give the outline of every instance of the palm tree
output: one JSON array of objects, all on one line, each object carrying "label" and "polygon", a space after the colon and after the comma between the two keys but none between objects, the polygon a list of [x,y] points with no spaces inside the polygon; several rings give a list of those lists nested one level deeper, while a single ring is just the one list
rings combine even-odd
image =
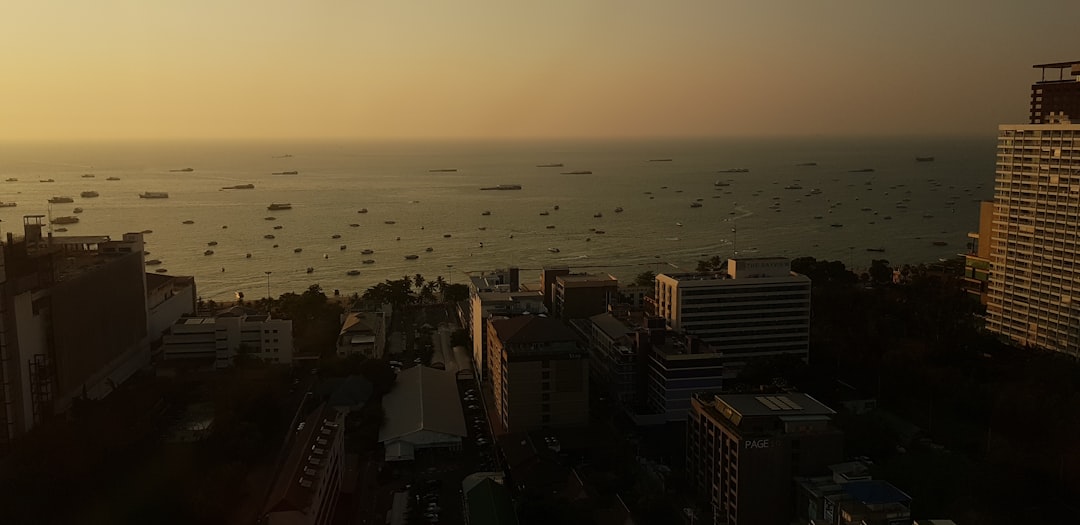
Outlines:
[{"label": "palm tree", "polygon": [[438,292],[442,292],[444,289],[447,283],[443,276],[440,275],[435,278],[435,286]]},{"label": "palm tree", "polygon": [[418,290],[422,290],[423,286],[425,282],[425,278],[420,273],[416,273],[413,279],[413,284]]}]

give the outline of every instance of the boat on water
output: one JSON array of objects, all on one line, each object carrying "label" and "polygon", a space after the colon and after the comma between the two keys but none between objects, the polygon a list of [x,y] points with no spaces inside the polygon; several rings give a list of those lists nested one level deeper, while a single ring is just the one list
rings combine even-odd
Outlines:
[{"label": "boat on water", "polygon": [[162,261],[157,259],[150,259],[152,260],[147,260],[144,265],[150,266],[154,266],[162,264]]},{"label": "boat on water", "polygon": [[345,250],[347,249],[347,245],[343,244],[339,246],[339,250]]},{"label": "boat on water", "polygon": [[875,252],[882,253],[886,251],[886,250],[887,249],[883,248],[878,247],[880,248],[866,248],[867,253],[868,252]]},{"label": "boat on water", "polygon": [[546,229],[555,229],[555,225],[548,225],[547,224]]},{"label": "boat on water", "polygon": [[365,214],[369,212],[368,211],[367,208],[360,208],[357,213],[361,214]]},{"label": "boat on water", "polygon": [[357,223],[352,223],[348,226],[355,228],[361,226]]},{"label": "boat on water", "polygon": [[836,223],[834,224],[829,225],[834,228],[839,228],[843,227],[843,224]]},{"label": "boat on water", "polygon": [[796,184],[792,184],[784,187],[785,190],[800,190],[804,188],[800,185]]},{"label": "boat on water", "polygon": [[333,239],[337,239],[341,238],[341,235],[339,234],[334,234],[330,237]]},{"label": "boat on water", "polygon": [[718,180],[714,182],[714,186],[719,187],[726,187],[730,186],[730,183],[724,181]]},{"label": "boat on water", "polygon": [[142,230],[141,233],[145,234],[149,234],[153,233],[153,230],[147,229],[146,230]]},{"label": "boat on water", "polygon": [[189,225],[193,224],[196,222],[192,220],[186,220],[182,222],[182,224]]},{"label": "boat on water", "polygon": [[522,186],[518,184],[501,184],[496,186],[482,187],[480,189],[485,191],[494,190],[500,191],[511,190],[521,190]]},{"label": "boat on water", "polygon": [[947,246],[948,244],[947,242],[943,241],[934,241],[933,240],[932,245],[937,246]]},{"label": "boat on water", "polygon": [[65,203],[73,203],[74,199],[70,197],[64,196],[55,196],[48,199],[48,202],[52,204]]},{"label": "boat on water", "polygon": [[0,208],[9,207],[16,207],[18,203],[14,202],[4,202],[0,201]]},{"label": "boat on water", "polygon": [[560,249],[559,248],[551,247],[552,248],[548,248],[548,251],[552,253],[560,253]]},{"label": "boat on water", "polygon": [[535,167],[542,168],[557,168],[564,167],[564,163],[552,163],[548,164],[540,164]]},{"label": "boat on water", "polygon": [[575,170],[577,171],[572,171],[564,172],[561,174],[568,175],[589,175],[593,173],[592,171],[588,170]]},{"label": "boat on water", "polygon": [[616,207],[614,210],[615,213],[620,213],[624,211],[622,207]]},{"label": "boat on water", "polygon": [[676,222],[675,225],[679,227],[682,227],[683,225],[684,224],[680,222]]},{"label": "boat on water", "polygon": [[918,162],[931,162],[935,161],[935,157],[931,156],[926,156],[922,157],[918,156],[914,159]]},{"label": "boat on water", "polygon": [[57,228],[53,231],[61,233],[69,231],[67,230],[69,229],[62,227],[58,228]]},{"label": "boat on water", "polygon": [[272,175],[298,175],[299,173],[298,171],[292,170],[294,171],[289,171],[273,172]]},{"label": "boat on water", "polygon": [[455,168],[443,168],[439,169],[433,169],[427,170],[431,173],[450,173],[459,171]]},{"label": "boat on water", "polygon": [[691,202],[690,205],[691,208],[699,208],[703,206],[700,202],[698,202],[694,201],[696,202]]},{"label": "boat on water", "polygon": [[55,182],[55,180],[50,178],[51,179],[40,179],[39,182],[46,183],[50,183]]},{"label": "boat on water", "polygon": [[406,255],[404,258],[407,260],[415,260],[419,258],[419,256],[417,255],[409,254],[411,255]]},{"label": "boat on water", "polygon": [[80,219],[74,216],[62,216],[54,218],[50,222],[53,224],[73,224],[78,223]]},{"label": "boat on water", "polygon": [[370,249],[365,249],[361,251],[361,254],[366,255],[374,254],[374,251]]},{"label": "boat on water", "polygon": [[206,244],[209,246],[217,246],[218,244],[218,242],[216,241],[211,241]]},{"label": "boat on water", "polygon": [[204,251],[204,256],[209,256],[214,254],[214,252],[215,251],[207,249],[209,250]]},{"label": "boat on water", "polygon": [[250,253],[246,253],[245,257],[249,259],[252,258],[252,254]]},{"label": "boat on water", "polygon": [[392,220],[386,220],[385,222],[384,220],[384,224],[391,225],[396,224],[396,221]]},{"label": "boat on water", "polygon": [[307,267],[306,269],[306,273],[310,274],[314,272],[314,268],[312,267]]},{"label": "boat on water", "polygon": [[813,167],[819,165],[815,162],[802,162],[804,163],[799,163],[795,165],[798,167]]},{"label": "boat on water", "polygon": [[857,169],[849,170],[849,173],[866,173],[873,172],[876,170],[873,168],[859,168],[861,169]]},{"label": "boat on water", "polygon": [[111,176],[106,178],[107,181],[119,181],[120,179],[119,177]]},{"label": "boat on water", "polygon": [[273,211],[283,210],[287,210],[292,209],[291,203],[271,203],[266,209]]},{"label": "boat on water", "polygon": [[444,234],[443,237],[446,238],[451,238],[452,236],[452,234]]},{"label": "boat on water", "polygon": [[264,220],[269,221],[275,221],[276,219],[276,217],[272,216],[271,216],[264,217]]},{"label": "boat on water", "polygon": [[91,191],[84,191],[79,194],[83,198],[94,198],[99,196],[99,193],[96,191]]},{"label": "boat on water", "polygon": [[491,214],[491,212],[487,210],[486,210],[481,213],[482,216],[490,216]]},{"label": "boat on water", "polygon": [[290,158],[294,156],[291,154],[284,154],[282,155],[273,156],[271,157],[277,159],[282,158]]},{"label": "boat on water", "polygon": [[234,190],[251,189],[255,188],[254,184],[239,184],[241,185],[225,186],[220,189],[227,190]]},{"label": "boat on water", "polygon": [[164,199],[169,198],[169,194],[166,192],[152,192],[149,191],[138,194],[140,198],[149,199]]},{"label": "boat on water", "polygon": [[348,276],[356,276],[361,274],[360,270],[353,269],[346,272]]},{"label": "boat on water", "polygon": [[727,168],[729,169],[718,170],[718,173],[746,173],[750,171],[750,169],[746,168]]},{"label": "boat on water", "polygon": [[184,167],[186,168],[176,169],[171,169],[168,171],[173,172],[191,172],[195,171],[194,168],[188,167]]},{"label": "boat on water", "polygon": [[283,226],[279,225],[276,225],[272,228],[275,230],[279,230],[283,229]]},{"label": "boat on water", "polygon": [[596,234],[602,234],[600,235],[607,233],[603,230],[600,230],[598,229],[593,232]]},{"label": "boat on water", "polygon": [[539,215],[544,216],[548,216],[549,214],[549,212],[545,210],[545,211],[540,212]]},{"label": "boat on water", "polygon": [[86,174],[81,175],[82,178],[93,178],[97,175],[88,173]]},{"label": "boat on water", "polygon": [[429,253],[434,251],[432,247],[427,247],[424,251]]},{"label": "boat on water", "polygon": [[366,259],[362,261],[362,264],[374,264],[375,262],[375,260],[371,259]]},{"label": "boat on water", "polygon": [[554,205],[553,208],[554,210],[558,211],[560,208],[560,206],[558,205]]},{"label": "boat on water", "polygon": [[19,180],[16,178],[13,177],[5,179],[6,182],[16,182]]},{"label": "boat on water", "polygon": [[303,249],[301,248],[295,248],[294,251],[294,253],[299,253],[303,251]]},{"label": "boat on water", "polygon": [[83,208],[79,207],[75,207],[73,210],[73,213],[78,214],[83,212],[84,211]]},{"label": "boat on water", "polygon": [[600,218],[603,216],[601,212],[597,212],[592,216],[595,218]]},{"label": "boat on water", "polygon": [[160,269],[156,269],[155,272],[160,273],[167,273],[168,270],[163,268],[158,268]]},{"label": "boat on water", "polygon": [[264,234],[264,239],[273,239],[276,237],[272,234],[266,234],[265,236]]},{"label": "boat on water", "polygon": [[658,158],[656,159],[649,159],[648,162],[671,162],[674,160],[670,158]]}]

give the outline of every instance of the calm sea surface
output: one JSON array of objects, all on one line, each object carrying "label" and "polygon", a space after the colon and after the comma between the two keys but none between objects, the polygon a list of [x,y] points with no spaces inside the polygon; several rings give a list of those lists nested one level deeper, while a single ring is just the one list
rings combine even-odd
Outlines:
[{"label": "calm sea surface", "polygon": [[[400,143],[200,143],[0,144],[0,182],[0,200],[17,204],[0,210],[0,232],[20,231],[23,214],[71,215],[77,205],[85,210],[64,235],[111,235],[148,229],[148,259],[159,259],[170,274],[194,275],[203,298],[227,299],[242,290],[248,298],[265,296],[269,270],[271,294],[302,290],[316,282],[329,292],[355,293],[385,279],[420,273],[462,282],[466,273],[515,264],[530,273],[546,265],[562,264],[630,279],[641,271],[691,270],[699,258],[715,255],[800,256],[839,259],[862,268],[873,258],[886,258],[897,264],[933,261],[965,251],[966,233],[977,228],[977,200],[992,198],[995,142],[992,134],[977,139],[743,140],[626,142]],[[480,191],[480,187],[520,183],[519,191]],[[169,192],[169,199],[141,199],[139,192]],[[51,196],[72,196],[75,204],[47,204]],[[223,186],[251,183],[255,190],[221,190]],[[270,203],[291,203],[292,210],[267,211]],[[99,191],[100,198],[79,198],[87,190]],[[717,173],[729,168],[749,168],[747,173]],[[915,156],[935,156],[935,162],[915,162]],[[193,172],[169,172],[191,166]],[[564,167],[536,167],[556,162]],[[271,175],[296,170],[299,175]]]}]

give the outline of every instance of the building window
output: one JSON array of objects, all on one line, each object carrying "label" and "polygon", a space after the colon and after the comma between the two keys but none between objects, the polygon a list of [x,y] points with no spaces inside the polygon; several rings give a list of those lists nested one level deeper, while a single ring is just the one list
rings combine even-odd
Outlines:
[{"label": "building window", "polygon": [[546,391],[549,390],[550,390],[550,383],[548,382],[543,382],[541,385],[541,389]]},{"label": "building window", "polygon": [[550,378],[550,372],[548,371],[543,371],[542,374],[542,379],[545,380],[549,380]]},{"label": "building window", "polygon": [[541,405],[541,408],[542,412],[550,412],[550,405],[546,403],[545,403]]},{"label": "building window", "polygon": [[549,368],[550,366],[550,360],[546,359],[542,360],[542,367],[545,368]]},{"label": "building window", "polygon": [[550,394],[548,393],[543,393],[542,396],[542,401],[546,401],[545,402],[550,400]]},{"label": "building window", "polygon": [[541,416],[541,421],[543,424],[547,424],[550,423],[550,415],[549,415],[546,414]]}]

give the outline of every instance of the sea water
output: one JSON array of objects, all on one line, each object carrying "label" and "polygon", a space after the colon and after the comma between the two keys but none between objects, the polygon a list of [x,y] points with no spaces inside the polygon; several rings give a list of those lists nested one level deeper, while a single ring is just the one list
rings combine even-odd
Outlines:
[{"label": "sea water", "polygon": [[[966,233],[977,228],[978,200],[992,198],[995,141],[990,133],[985,137],[882,139],[800,139],[529,142],[177,142],[0,144],[0,182],[0,200],[19,205],[0,209],[0,231],[21,233],[23,215],[67,216],[81,206],[80,222],[55,235],[110,235],[147,230],[147,259],[158,259],[170,275],[194,275],[203,298],[231,299],[238,290],[250,299],[266,295],[268,271],[271,294],[303,290],[316,282],[328,292],[357,293],[378,282],[418,273],[461,283],[469,273],[509,266],[521,267],[527,283],[545,265],[566,265],[578,271],[608,272],[626,281],[642,271],[692,271],[697,260],[713,256],[813,256],[838,260],[863,269],[876,257],[899,263],[929,262],[966,252]],[[519,183],[521,190],[484,191],[479,188]],[[47,204],[51,196],[74,196],[74,204]],[[169,199],[142,199],[139,192],[169,192]],[[270,203],[291,203],[291,210],[268,211]],[[252,190],[222,190],[237,184],[255,184]],[[79,198],[88,189],[100,192],[98,198]],[[916,162],[915,156],[934,156],[934,162]],[[749,172],[719,172],[742,167]]]}]

